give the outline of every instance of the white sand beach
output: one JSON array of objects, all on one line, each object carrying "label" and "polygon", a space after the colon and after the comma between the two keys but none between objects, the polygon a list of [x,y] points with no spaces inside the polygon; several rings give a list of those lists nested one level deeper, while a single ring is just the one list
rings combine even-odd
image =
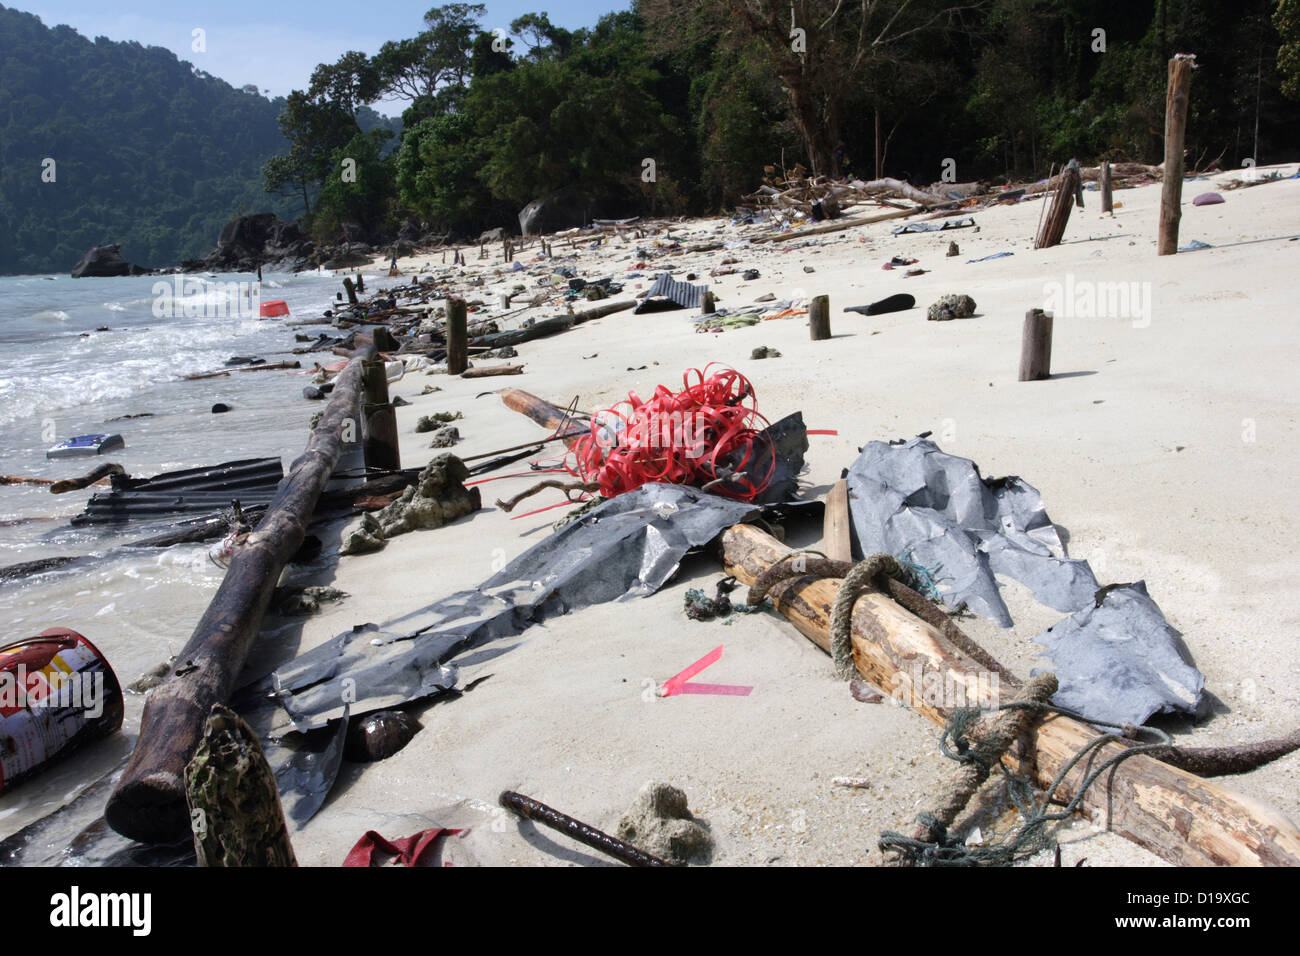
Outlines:
[{"label": "white sand beach", "polygon": [[[745,373],[770,421],[800,409],[809,427],[839,434],[811,437],[802,494],[819,498],[868,441],[907,438],[928,431],[944,451],[975,460],[985,476],[1017,474],[1039,489],[1073,556],[1088,559],[1102,584],[1143,580],[1206,676],[1208,718],[1172,724],[1184,742],[1207,745],[1262,740],[1292,731],[1300,717],[1300,666],[1293,648],[1300,629],[1300,560],[1293,546],[1297,472],[1300,241],[1300,179],[1223,192],[1222,205],[1192,207],[1192,198],[1241,172],[1185,184],[1180,245],[1199,239],[1213,247],[1163,258],[1155,254],[1160,185],[1117,191],[1115,215],[1100,215],[1097,192],[1074,212],[1060,247],[1033,251],[1041,201],[974,212],[977,229],[890,236],[896,220],[815,237],[815,244],[785,252],[781,242],[655,260],[620,298],[663,268],[700,273],[728,309],[770,292],[778,299],[828,294],[834,338],[810,342],[806,315],[713,334],[695,333],[688,310],[645,315],[621,312],[518,347],[523,376],[476,380],[410,372],[391,391],[412,403],[398,411],[404,467],[420,466],[437,453],[413,427],[421,414],[461,411],[459,456],[475,455],[546,435],[487,391],[513,386],[590,412],[661,384],[680,389],[684,370],[719,361]],[[674,582],[649,599],[591,607],[534,627],[461,671],[462,697],[419,709],[424,728],[405,749],[380,764],[346,765],[326,807],[293,839],[301,864],[336,866],[366,829],[398,838],[433,825],[474,828],[447,851],[452,861],[528,865],[605,864],[598,854],[501,812],[496,795],[516,789],[609,832],[646,781],[673,782],[712,829],[715,865],[880,864],[880,831],[904,828],[929,805],[955,766],[939,752],[937,728],[904,707],[855,702],[823,653],[776,613],[737,616],[728,623],[688,621],[681,606],[688,587],[712,589],[722,565],[704,555],[688,558]],[[527,476],[484,483],[482,510],[444,528],[402,535],[377,554],[342,558],[326,582],[350,594],[303,625],[300,652],[364,621],[383,623],[479,581],[547,534],[564,509],[513,519],[492,504],[532,483]],[[1017,375],[1024,312],[1044,305],[1049,286],[1133,282],[1143,304],[1120,316],[1056,314],[1051,380],[1020,384]],[[966,617],[961,626],[1021,677],[1038,663],[1032,637],[1061,618],[1014,582],[1003,581],[1015,628]],[[1300,761],[1294,754],[1225,784],[1300,821]],[[1162,865],[1154,854],[1082,821],[1071,832],[1062,863]],[[726,649],[706,679],[754,687],[748,697],[691,695],[657,699],[651,689],[721,643]],[[470,249],[465,272],[486,277],[479,295],[494,310],[498,292],[535,279],[504,271],[499,242],[483,261]],[[578,275],[624,274],[638,242],[578,252]],[[973,296],[978,313],[965,321],[926,322],[925,307],[949,292]],[[841,310],[900,292],[916,296],[917,309],[872,317]],[[736,235],[725,220],[700,220],[672,228],[683,244]],[[448,270],[435,252],[399,262],[405,276]],[[927,273],[913,278],[881,268],[895,254],[916,258]],[[710,280],[707,273],[727,255],[739,260],[736,274]],[[815,546],[821,529],[793,530],[793,543]],[[837,775],[870,778],[864,790],[834,786]],[[777,347],[783,357],[751,361],[758,345]],[[545,492],[519,511],[560,501],[559,492]],[[249,669],[273,651],[263,643]],[[528,266],[536,244],[517,255]]]}]

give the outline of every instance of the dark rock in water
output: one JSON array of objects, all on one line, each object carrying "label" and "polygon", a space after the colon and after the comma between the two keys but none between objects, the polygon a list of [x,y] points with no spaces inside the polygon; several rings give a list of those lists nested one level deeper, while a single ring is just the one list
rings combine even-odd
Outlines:
[{"label": "dark rock in water", "polygon": [[97,327],[95,331],[98,332],[108,332],[112,330],[106,326],[104,327]]},{"label": "dark rock in water", "polygon": [[211,409],[211,414],[219,414],[232,411],[232,406],[224,403],[215,403]]},{"label": "dark rock in water", "polygon": [[236,355],[227,360],[224,364],[227,367],[256,364],[263,363],[265,360],[259,357],[253,356],[244,356]]},{"label": "dark rock in water", "polygon": [[72,270],[71,277],[75,278],[88,277],[109,277],[128,276],[148,274],[150,270],[129,263],[120,253],[120,244],[111,244],[91,248],[82,258]]},{"label": "dark rock in water", "polygon": [[386,759],[402,749],[422,727],[416,719],[401,711],[387,710],[363,715],[351,721],[346,737],[344,753],[345,758],[354,762],[369,762]]}]

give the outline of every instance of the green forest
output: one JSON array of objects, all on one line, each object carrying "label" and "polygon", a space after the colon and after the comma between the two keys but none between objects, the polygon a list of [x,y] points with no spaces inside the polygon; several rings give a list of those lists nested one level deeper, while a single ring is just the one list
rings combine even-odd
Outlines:
[{"label": "green forest", "polygon": [[[1188,167],[1261,165],[1300,158],[1300,0],[763,0],[639,0],[584,29],[564,30],[541,12],[520,17],[505,30],[487,31],[483,5],[455,3],[429,9],[421,33],[320,65],[301,89],[275,102],[204,75],[164,50],[83,38],[65,26],[48,30],[33,16],[0,9],[0,223],[0,272],[67,267],[96,242],[120,241],[129,260],[163,265],[209,250],[221,225],[240,213],[267,210],[299,218],[319,243],[363,236],[372,243],[388,242],[407,221],[419,230],[471,234],[491,226],[515,227],[521,206],[564,187],[580,188],[612,213],[702,214],[726,210],[762,181],[765,166],[868,179],[890,176],[928,185],[947,171],[959,181],[1038,178],[1068,159],[1161,162],[1167,61],[1175,53],[1197,54],[1187,131]],[[405,107],[401,124],[379,122],[372,106]],[[41,182],[42,158],[58,159],[58,185]]]},{"label": "green forest", "polygon": [[[47,27],[34,15],[0,6],[0,274],[67,271],[94,245],[118,242],[129,261],[149,267],[167,266],[210,252],[223,225],[237,214],[270,210],[292,216],[293,204],[265,194],[261,168],[268,158],[288,148],[277,121],[286,104],[283,98],[272,101],[250,86],[240,90],[185,63],[168,50],[98,38],[92,41],[66,26]],[[358,114],[363,123],[383,120],[367,109]]]}]

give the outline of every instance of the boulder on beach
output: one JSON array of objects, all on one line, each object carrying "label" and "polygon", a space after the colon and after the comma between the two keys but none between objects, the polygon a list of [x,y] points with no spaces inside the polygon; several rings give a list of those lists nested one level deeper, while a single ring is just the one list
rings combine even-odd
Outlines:
[{"label": "boulder on beach", "polygon": [[600,214],[613,214],[622,210],[623,204],[576,186],[569,186],[530,202],[518,215],[522,235],[529,236],[553,232],[568,228],[586,225]]},{"label": "boulder on beach", "polygon": [[120,244],[109,244],[91,248],[82,258],[72,270],[71,277],[75,278],[90,277],[109,277],[128,276],[148,274],[150,270],[130,263],[120,254]]}]

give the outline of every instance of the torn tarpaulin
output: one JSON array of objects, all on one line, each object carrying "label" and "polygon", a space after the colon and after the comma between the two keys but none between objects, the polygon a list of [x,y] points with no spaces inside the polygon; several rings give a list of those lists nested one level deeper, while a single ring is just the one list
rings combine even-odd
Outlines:
[{"label": "torn tarpaulin", "polygon": [[634,310],[634,314],[639,314],[685,308],[701,308],[704,296],[708,289],[708,285],[694,285],[673,280],[669,273],[661,273],[657,277],[643,300]]},{"label": "torn tarpaulin", "polygon": [[972,227],[976,226],[973,218],[966,217],[959,219],[948,219],[941,222],[917,222],[895,227],[892,231],[893,235],[940,231]]},{"label": "torn tarpaulin", "polygon": [[477,588],[457,593],[378,628],[372,625],[342,634],[275,671],[268,683],[291,722],[271,729],[272,736],[319,727],[342,716],[348,699],[354,716],[428,696],[454,657],[495,639],[516,635],[537,622],[589,605],[644,596],[655,592],[673,575],[686,551],[706,544],[731,525],[754,518],[760,508],[683,485],[648,484],[605,502],[529,549]]},{"label": "torn tarpaulin", "polygon": [[1098,600],[1033,639],[1045,648],[1043,657],[1050,664],[1031,673],[1052,670],[1061,686],[1052,699],[1055,704],[1074,710],[1095,720],[1118,725],[1129,723],[1140,726],[1155,712],[1195,712],[1201,698],[1205,678],[1193,664],[1179,634],[1167,622],[1142,581],[1099,591]]},{"label": "torn tarpaulin", "polygon": [[973,461],[945,454],[933,442],[918,438],[896,446],[878,442],[869,443],[847,473],[855,557],[884,551],[932,570],[946,604],[955,608],[962,604],[1008,628],[1013,624],[993,574],[1002,573],[1025,584],[1039,601],[1061,612],[1073,612],[1090,603],[1099,585],[1086,561],[1069,559],[1037,491],[1019,478],[983,479]]}]

